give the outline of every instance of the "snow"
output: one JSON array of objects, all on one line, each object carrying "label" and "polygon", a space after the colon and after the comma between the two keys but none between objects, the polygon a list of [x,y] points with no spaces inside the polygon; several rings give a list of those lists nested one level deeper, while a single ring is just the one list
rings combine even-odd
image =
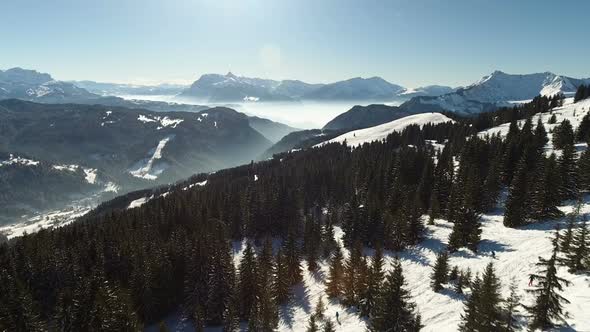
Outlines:
[{"label": "snow", "polygon": [[79,166],[74,164],[70,165],[53,165],[52,168],[59,171],[64,171],[75,172],[78,170]]},{"label": "snow", "polygon": [[97,169],[87,168],[83,168],[83,170],[85,174],[85,178],[87,182],[91,184],[95,184],[97,176]]},{"label": "snow", "polygon": [[206,185],[208,181],[209,180],[203,180],[205,181],[198,182],[191,184],[188,186],[183,188],[184,191],[188,190],[196,186],[201,186],[201,187]]},{"label": "snow", "polygon": [[118,192],[120,189],[120,187],[116,184],[113,182],[108,182],[105,187],[104,190],[106,192],[111,192],[118,193]]},{"label": "snow", "polygon": [[[573,104],[573,98],[567,98],[564,103],[564,106],[552,109],[552,112],[540,113],[537,114],[532,117],[533,128],[535,127],[540,117],[546,130],[549,141],[545,148],[547,154],[554,152],[559,153],[559,151],[554,151],[552,144],[552,131],[564,120],[569,120],[575,131],[583,119],[583,118],[590,110],[590,99],[583,100]],[[505,123],[498,126],[486,130],[477,134],[481,137],[496,135],[504,137],[508,134],[510,123]],[[587,143],[577,143],[576,147],[578,151],[584,150],[587,147]],[[556,116],[556,124],[549,124],[549,121],[553,114]],[[521,129],[524,124],[526,119],[518,120],[518,124]]]},{"label": "snow", "polygon": [[156,180],[159,175],[166,169],[166,165],[161,165],[157,169],[155,166],[156,161],[162,158],[162,152],[167,143],[175,136],[168,136],[159,141],[158,145],[152,151],[150,157],[141,161],[135,166],[135,170],[129,171],[133,176],[149,180]]},{"label": "snow", "polygon": [[140,114],[138,117],[138,121],[145,123],[150,123],[152,122],[156,123],[160,123],[156,130],[159,130],[166,127],[176,128],[176,126],[184,121],[184,119],[172,119],[167,116],[162,117],[158,116],[154,116],[150,117]]},{"label": "snow", "polygon": [[258,181],[258,175],[255,174],[253,179],[255,180],[253,181]]},{"label": "snow", "polygon": [[141,206],[150,200],[153,197],[144,197],[131,201],[127,208],[127,209],[131,209],[136,208]]},{"label": "snow", "polygon": [[363,144],[378,140],[383,140],[390,134],[394,132],[400,132],[410,125],[417,125],[422,126],[429,123],[436,124],[446,122],[453,122],[453,120],[442,114],[438,113],[424,113],[420,114],[412,115],[383,124],[373,127],[352,131],[339,136],[328,141],[321,143],[315,146],[320,146],[329,143],[342,143],[346,142],[347,146],[356,147]]},{"label": "snow", "polygon": [[64,226],[71,223],[76,219],[88,213],[93,208],[90,206],[72,206],[62,210],[54,210],[28,218],[25,222],[19,222],[15,224],[0,227],[0,234],[5,234],[10,239],[16,237],[23,236],[25,233],[30,234],[38,231],[44,229]]},{"label": "snow", "polygon": [[0,161],[0,167],[13,165],[34,166],[38,166],[40,161],[36,161],[29,159],[17,156],[13,155],[15,154],[10,154],[8,160]]}]

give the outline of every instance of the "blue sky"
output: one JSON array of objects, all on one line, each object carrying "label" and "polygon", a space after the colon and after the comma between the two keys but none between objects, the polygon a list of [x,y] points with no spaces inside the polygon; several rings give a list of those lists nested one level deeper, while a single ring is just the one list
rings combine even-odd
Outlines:
[{"label": "blue sky", "polygon": [[0,70],[18,66],[48,72],[58,79],[88,79],[103,81],[150,83],[162,81],[191,81],[204,73],[214,72],[282,79],[298,79],[310,82],[327,82],[354,77],[380,76],[392,82],[411,87],[430,84],[466,85],[497,69],[512,73],[551,71],[576,77],[590,77],[590,47],[588,31],[590,1],[498,0],[197,0],[1,0],[0,5]]}]

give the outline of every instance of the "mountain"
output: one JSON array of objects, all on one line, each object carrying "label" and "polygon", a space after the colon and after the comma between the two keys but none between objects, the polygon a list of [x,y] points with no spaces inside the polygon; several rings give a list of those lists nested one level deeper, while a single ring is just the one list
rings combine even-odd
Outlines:
[{"label": "mountain", "polygon": [[308,130],[294,131],[285,136],[263,153],[257,160],[264,160],[272,157],[273,155],[294,150],[304,149],[335,137],[345,132],[341,130],[319,129],[312,129]]},{"label": "mountain", "polygon": [[300,130],[301,129],[294,128],[284,124],[267,119],[254,116],[249,116],[249,123],[252,128],[259,132],[273,143],[278,141],[286,135],[293,132]]},{"label": "mountain", "polygon": [[[196,112],[208,108],[207,106],[183,104],[172,102],[137,100],[129,100],[113,96],[103,95],[103,92],[108,95],[107,90],[103,91],[99,94],[93,93],[80,86],[88,85],[93,86],[89,81],[84,81],[86,84],[59,81],[52,78],[51,75],[33,70],[29,70],[20,68],[13,68],[5,71],[0,70],[0,100],[13,98],[41,103],[72,103],[93,105],[97,104],[120,107],[148,109],[154,111],[177,111]],[[109,83],[104,83],[105,86],[109,86],[113,89],[116,89]],[[110,89],[110,92],[117,92]],[[141,86],[137,89],[143,89]],[[147,94],[147,91],[142,91]]]},{"label": "mountain", "polygon": [[78,87],[71,83],[55,80],[48,74],[38,72],[34,70],[28,70],[20,68],[12,68],[5,71],[0,71],[0,99],[4,99],[15,98],[27,100],[35,100],[41,102],[58,102],[93,99],[98,96]]},{"label": "mountain", "polygon": [[71,83],[92,93],[104,96],[138,95],[175,95],[180,93],[189,86],[186,85],[172,84],[146,85],[128,84],[108,83],[91,81],[87,80],[81,81],[72,81]]},{"label": "mountain", "polygon": [[415,109],[419,109],[422,105],[438,105],[444,110],[468,114],[475,114],[487,111],[499,106],[507,106],[515,102],[522,102],[533,98],[538,95],[550,96],[561,93],[567,96],[573,95],[580,84],[590,84],[590,79],[577,79],[548,72],[531,74],[519,75],[508,74],[501,71],[497,71],[464,88],[459,88],[456,92],[434,97],[417,97],[413,102]]},{"label": "mountain", "polygon": [[420,96],[438,96],[454,92],[457,89],[447,86],[435,85],[426,86],[422,87],[407,89],[397,95],[400,97],[409,98]]},{"label": "mountain", "polygon": [[391,106],[380,104],[373,104],[366,106],[355,106],[346,112],[339,115],[325,125],[322,129],[341,130],[350,130],[370,127],[384,123],[413,114],[406,110],[396,106]]},{"label": "mountain", "polygon": [[379,77],[365,78],[360,77],[328,84],[311,84],[296,80],[285,80],[281,81],[237,76],[231,73],[225,75],[215,74],[204,74],[187,89],[181,93],[179,97],[215,102],[264,101],[286,101],[309,100],[328,101],[361,100],[393,100],[406,89],[398,85],[390,83]]},{"label": "mountain", "polygon": [[356,77],[348,80],[327,84],[319,88],[304,95],[302,99],[327,101],[342,100],[392,100],[401,92],[406,89],[398,85],[390,83],[379,77],[364,78]]},{"label": "mountain", "polygon": [[[119,187],[121,192],[173,182],[199,172],[207,172],[248,162],[270,147],[272,143],[261,134],[250,126],[250,118],[229,108],[218,107],[195,113],[179,112],[153,112],[146,110],[94,105],[64,104],[42,104],[10,99],[0,101],[0,151],[53,165],[74,165],[79,169],[94,169],[100,183],[106,184],[110,182]],[[19,186],[13,184],[13,192],[21,190]],[[8,170],[0,167],[0,172]],[[6,206],[0,206],[3,212]]]},{"label": "mountain", "polygon": [[276,101],[293,100],[290,96],[279,93],[275,93],[274,89],[279,86],[280,82],[272,80],[255,78],[239,77],[230,72],[226,75],[212,74],[207,74],[203,75],[188,88],[181,93],[179,97],[191,98],[211,102],[227,102],[250,101]]}]

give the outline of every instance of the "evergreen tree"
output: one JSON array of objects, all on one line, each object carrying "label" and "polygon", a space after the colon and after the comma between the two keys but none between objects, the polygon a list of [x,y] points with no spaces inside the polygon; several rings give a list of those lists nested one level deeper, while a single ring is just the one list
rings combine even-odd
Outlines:
[{"label": "evergreen tree", "polygon": [[401,265],[397,257],[393,264],[393,269],[387,276],[380,293],[378,301],[379,305],[375,307],[374,314],[370,319],[369,324],[369,330],[382,332],[387,331],[419,331],[421,327],[419,317],[415,312],[416,308],[414,303],[410,302],[411,297],[409,292],[406,288],[406,284]]},{"label": "evergreen tree", "polygon": [[561,177],[560,198],[564,200],[567,199],[573,199],[577,198],[579,193],[577,185],[576,172],[575,149],[573,142],[563,145],[562,153],[558,161],[558,171]]},{"label": "evergreen tree", "polygon": [[581,154],[577,164],[577,178],[580,191],[590,191],[590,148]]},{"label": "evergreen tree", "polygon": [[273,285],[274,296],[278,305],[286,304],[289,301],[291,293],[290,292],[290,278],[285,256],[283,253],[281,248],[279,248],[276,258],[276,275],[274,280]]},{"label": "evergreen tree", "polygon": [[254,254],[254,250],[249,240],[247,242],[246,247],[240,261],[239,270],[239,280],[238,284],[239,294],[239,302],[241,306],[240,317],[245,320],[248,320],[253,309],[257,301],[258,291],[258,278],[256,266],[256,262]]},{"label": "evergreen tree", "polygon": [[505,300],[504,305],[504,311],[503,326],[502,331],[509,332],[517,331],[516,330],[518,327],[518,322],[515,316],[519,314],[520,299],[517,288],[517,283],[516,279],[513,279],[509,287],[510,292],[509,297]]},{"label": "evergreen tree", "polygon": [[314,314],[319,321],[323,321],[325,317],[324,315],[325,313],[325,307],[323,301],[322,296],[320,296],[316,305]]},{"label": "evergreen tree", "polygon": [[529,326],[532,330],[539,329],[545,330],[551,328],[555,325],[555,320],[563,320],[563,303],[569,303],[569,301],[557,293],[563,291],[563,284],[568,285],[568,281],[557,276],[556,264],[559,247],[559,233],[557,230],[553,243],[553,249],[552,256],[548,259],[539,257],[539,261],[536,265],[542,267],[538,274],[532,274],[533,278],[537,281],[539,287],[527,291],[536,295],[535,303],[529,307],[524,307],[531,313],[532,319]]},{"label": "evergreen tree", "polygon": [[527,194],[527,172],[524,160],[520,161],[516,173],[511,183],[509,190],[503,222],[506,227],[517,227],[526,224],[527,220],[526,206]]},{"label": "evergreen tree", "polygon": [[433,272],[431,276],[431,286],[435,292],[437,292],[443,289],[442,285],[448,281],[448,252],[445,250],[438,253],[435,265],[434,264]]},{"label": "evergreen tree", "polygon": [[569,271],[573,273],[586,270],[590,268],[588,264],[590,261],[590,238],[588,234],[587,222],[583,221],[580,227],[575,231],[570,245],[569,250],[566,254],[566,264],[569,268]]},{"label": "evergreen tree", "polygon": [[302,269],[301,266],[299,249],[297,245],[297,241],[292,231],[290,233],[284,245],[285,262],[287,270],[287,274],[290,286],[293,286],[303,281]]},{"label": "evergreen tree", "polygon": [[477,277],[472,287],[472,293],[466,304],[465,315],[461,317],[463,321],[459,326],[460,331],[495,331],[499,330],[502,324],[502,311],[500,306],[501,300],[499,292],[500,290],[500,284],[498,279],[495,275],[493,264],[489,262],[481,279]]},{"label": "evergreen tree", "polygon": [[330,262],[329,272],[328,279],[326,283],[326,292],[329,298],[338,298],[342,296],[343,288],[343,278],[344,274],[343,261],[343,255],[340,247],[337,247],[332,256]]},{"label": "evergreen tree", "polygon": [[576,130],[576,141],[581,142],[588,142],[590,138],[590,113],[585,113],[587,114],[583,117],[581,122]]},{"label": "evergreen tree", "polygon": [[477,252],[477,246],[480,240],[481,234],[481,230],[480,217],[474,208],[470,208],[466,206],[460,206],[455,216],[455,222],[453,226],[453,230],[449,237],[449,249],[452,253],[459,248],[465,246],[474,252]]},{"label": "evergreen tree", "polygon": [[316,321],[316,317],[313,313],[312,315],[310,315],[308,322],[307,332],[319,332],[319,329]]},{"label": "evergreen tree", "polygon": [[531,217],[537,220],[540,220],[548,218],[560,218],[563,214],[557,207],[560,201],[560,194],[559,190],[561,181],[559,176],[555,154],[551,154],[551,156],[545,160],[541,160],[537,172],[539,174],[532,185],[531,201],[530,206],[530,213]]},{"label": "evergreen tree", "polygon": [[363,280],[361,267],[363,263],[362,245],[358,241],[353,247],[347,260],[345,261],[343,269],[342,290],[342,302],[347,305],[351,306],[355,306],[359,304],[361,283]]},{"label": "evergreen tree", "polygon": [[384,262],[382,250],[380,246],[378,246],[372,259],[372,262],[368,272],[365,291],[362,295],[361,306],[361,315],[370,317],[377,305],[378,294],[379,294],[384,276],[383,267]]},{"label": "evergreen tree", "polygon": [[565,119],[553,130],[553,145],[555,149],[563,149],[565,146],[574,144],[574,133],[573,128],[569,120]]},{"label": "evergreen tree", "polygon": [[335,326],[332,320],[329,319],[324,322],[323,330],[321,331],[326,332],[335,332],[336,330]]}]

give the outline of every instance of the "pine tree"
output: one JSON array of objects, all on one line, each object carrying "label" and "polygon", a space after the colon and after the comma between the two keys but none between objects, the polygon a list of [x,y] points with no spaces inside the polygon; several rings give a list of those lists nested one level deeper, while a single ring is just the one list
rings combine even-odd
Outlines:
[{"label": "pine tree", "polygon": [[324,315],[325,313],[325,307],[323,301],[322,296],[320,296],[316,305],[314,314],[319,321],[323,321],[325,317]]},{"label": "pine tree", "polygon": [[361,315],[370,317],[372,314],[377,304],[378,295],[381,288],[382,282],[384,277],[383,266],[384,263],[382,250],[380,246],[378,246],[372,259],[372,262],[368,272],[365,291],[361,296],[362,297],[361,304]]},{"label": "pine tree", "polygon": [[360,288],[361,287],[360,283],[362,279],[360,275],[361,268],[363,261],[362,247],[360,243],[356,242],[352,249],[348,258],[344,263],[342,285],[342,303],[351,306],[355,306],[359,304]]},{"label": "pine tree", "polygon": [[590,261],[590,238],[588,234],[587,222],[583,221],[580,227],[576,230],[574,234],[570,245],[569,250],[566,254],[566,264],[569,268],[569,271],[573,273],[589,269],[590,267],[588,264]]},{"label": "pine tree", "polygon": [[576,130],[576,141],[581,142],[587,142],[590,138],[590,113],[588,113],[583,117],[581,122]]},{"label": "pine tree", "polygon": [[560,175],[561,179],[560,198],[564,200],[567,199],[575,199],[579,193],[577,185],[576,172],[575,150],[573,142],[563,145],[562,153],[558,161],[558,171]]},{"label": "pine tree", "polygon": [[590,191],[590,148],[582,153],[578,161],[577,166],[577,178],[580,191]]},{"label": "pine tree", "polygon": [[437,292],[443,289],[442,285],[448,281],[448,252],[445,250],[438,253],[435,265],[434,264],[433,272],[431,276],[431,286],[435,292]]},{"label": "pine tree", "polygon": [[307,332],[318,332],[319,330],[316,320],[316,316],[313,314],[311,315],[310,316],[308,322]]},{"label": "pine tree", "polygon": [[323,330],[321,331],[326,332],[336,332],[335,325],[332,320],[329,319],[324,322]]},{"label": "pine tree", "polygon": [[535,303],[529,307],[524,307],[531,313],[532,319],[529,326],[532,330],[539,329],[545,330],[555,326],[555,320],[563,320],[563,303],[569,303],[569,301],[557,293],[563,291],[563,285],[569,285],[568,281],[557,276],[556,264],[559,247],[559,233],[557,230],[553,242],[553,250],[552,255],[549,259],[539,258],[539,262],[535,265],[543,267],[538,274],[531,275],[538,282],[538,288],[527,291],[536,295]]},{"label": "pine tree", "polygon": [[560,195],[559,191],[560,185],[560,181],[555,154],[551,154],[551,156],[545,160],[539,162],[540,166],[538,166],[536,180],[532,185],[531,201],[530,206],[530,213],[531,217],[537,220],[540,220],[548,218],[560,218],[563,214],[557,207],[560,201]]},{"label": "pine tree", "polygon": [[303,281],[302,269],[300,259],[300,254],[295,235],[291,232],[288,237],[284,245],[285,262],[287,269],[287,273],[290,286],[293,286]]},{"label": "pine tree", "polygon": [[460,331],[495,331],[499,330],[502,324],[502,311],[500,306],[501,300],[499,292],[500,290],[500,283],[494,272],[493,263],[489,263],[481,278],[477,277],[472,286],[472,293],[466,304],[465,315],[461,316],[463,321],[459,326]]},{"label": "pine tree", "polygon": [[328,280],[326,284],[326,292],[329,298],[338,298],[342,296],[343,288],[343,278],[344,274],[343,261],[343,255],[340,247],[337,247],[331,257],[329,271]]},{"label": "pine tree", "polygon": [[240,261],[238,285],[239,293],[239,301],[241,305],[240,315],[243,320],[248,320],[257,300],[258,292],[257,281],[258,278],[254,253],[254,250],[249,240],[247,242],[246,247]]},{"label": "pine tree", "polygon": [[477,252],[477,246],[480,240],[481,234],[481,230],[480,217],[474,208],[470,208],[466,206],[460,206],[455,216],[455,222],[453,226],[453,230],[449,237],[449,249],[452,253],[459,248],[465,246],[474,252]]},{"label": "pine tree", "polygon": [[419,316],[415,312],[416,308],[414,303],[410,302],[411,297],[409,292],[406,288],[406,284],[401,265],[397,257],[393,264],[393,269],[387,276],[380,293],[378,301],[379,305],[375,307],[374,314],[370,319],[369,324],[369,330],[382,332],[385,331],[418,331],[421,329]]},{"label": "pine tree", "polygon": [[519,314],[518,308],[520,305],[520,296],[518,295],[517,284],[516,279],[513,279],[509,287],[510,292],[509,297],[505,300],[504,305],[504,311],[503,326],[502,331],[507,332],[511,332],[515,331],[518,327],[518,322],[515,316]]},{"label": "pine tree", "polygon": [[574,137],[575,139],[573,128],[569,120],[566,119],[553,130],[553,145],[555,149],[563,149],[565,146],[574,144]]},{"label": "pine tree", "polygon": [[527,197],[527,173],[525,161],[521,160],[518,165],[516,173],[510,185],[503,222],[506,227],[516,227],[524,225],[527,221],[526,204],[525,204]]},{"label": "pine tree", "polygon": [[279,248],[276,258],[276,275],[273,284],[273,288],[274,296],[278,305],[286,304],[289,300],[291,295],[290,290],[290,278],[285,256],[283,253],[281,248]]}]

